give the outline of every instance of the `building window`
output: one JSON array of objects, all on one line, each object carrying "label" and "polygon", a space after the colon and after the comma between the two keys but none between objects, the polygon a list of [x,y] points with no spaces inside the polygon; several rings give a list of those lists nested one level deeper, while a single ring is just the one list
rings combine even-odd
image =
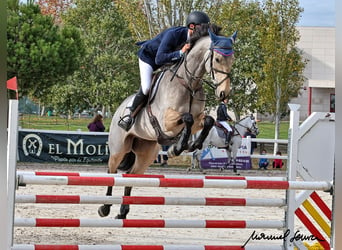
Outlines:
[{"label": "building window", "polygon": [[330,94],[330,112],[335,112],[335,94]]}]

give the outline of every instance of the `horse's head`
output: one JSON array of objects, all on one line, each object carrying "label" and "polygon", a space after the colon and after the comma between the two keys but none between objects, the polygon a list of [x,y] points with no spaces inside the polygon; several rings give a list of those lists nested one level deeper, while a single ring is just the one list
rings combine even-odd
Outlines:
[{"label": "horse's head", "polygon": [[244,118],[246,122],[246,126],[253,134],[257,135],[259,134],[259,130],[255,119],[252,113],[251,115]]},{"label": "horse's head", "polygon": [[259,134],[259,130],[257,124],[257,123],[254,116],[251,114],[249,117],[250,121],[251,119],[251,124],[250,129],[253,134],[257,135]]},{"label": "horse's head", "polygon": [[230,37],[218,36],[213,33],[209,30],[210,40],[211,38],[211,43],[209,55],[209,59],[206,63],[206,71],[210,74],[215,86],[215,93],[218,98],[223,99],[227,97],[230,91],[230,74],[234,58],[233,44],[234,44],[237,35],[237,31]]},{"label": "horse's head", "polygon": [[[259,130],[255,119],[253,115],[251,115],[243,118],[239,121],[236,124],[236,126],[239,131],[239,133],[243,135],[248,128],[253,134],[257,135],[259,134]],[[241,130],[239,130],[239,128],[240,126]]]}]

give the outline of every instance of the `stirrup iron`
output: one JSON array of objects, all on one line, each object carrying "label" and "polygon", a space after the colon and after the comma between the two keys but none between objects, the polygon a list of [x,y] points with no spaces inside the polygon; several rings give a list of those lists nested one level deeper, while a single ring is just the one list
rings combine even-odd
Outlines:
[{"label": "stirrup iron", "polygon": [[125,131],[129,131],[133,124],[134,124],[134,119],[135,121],[134,117],[133,117],[129,114],[127,115],[126,115],[122,117],[120,117],[120,120],[118,122],[118,126],[125,130]]}]

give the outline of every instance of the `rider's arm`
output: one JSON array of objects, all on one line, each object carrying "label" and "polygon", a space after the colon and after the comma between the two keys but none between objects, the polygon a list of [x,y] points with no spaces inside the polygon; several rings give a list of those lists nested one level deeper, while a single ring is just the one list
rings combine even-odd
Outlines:
[{"label": "rider's arm", "polygon": [[230,116],[228,115],[227,108],[223,103],[221,107],[221,108],[223,112],[226,119],[226,120],[231,121],[232,120]]},{"label": "rider's arm", "polygon": [[155,61],[157,65],[163,65],[167,63],[171,63],[176,61],[180,59],[182,56],[181,50],[180,50],[175,47],[178,47],[184,38],[184,34],[181,34],[183,33],[177,30],[178,31],[171,30],[171,31],[165,33],[162,39],[157,52],[156,56]]}]

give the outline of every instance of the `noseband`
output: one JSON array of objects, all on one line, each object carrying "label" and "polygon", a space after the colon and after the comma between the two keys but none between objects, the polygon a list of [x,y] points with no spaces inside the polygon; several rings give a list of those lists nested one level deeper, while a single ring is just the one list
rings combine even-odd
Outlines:
[{"label": "noseband", "polygon": [[257,127],[255,122],[253,123],[251,127],[246,126],[241,124],[242,121],[248,118],[248,116],[245,117],[239,121],[234,124],[237,124],[242,127],[248,129],[254,130],[255,133],[258,133],[258,127]]},{"label": "noseband", "polygon": [[[215,89],[219,86],[225,81],[229,78],[231,78],[231,73],[229,72],[225,72],[220,70],[213,67],[213,61],[214,55],[213,51],[215,48],[218,49],[223,47],[211,47],[210,49],[210,53],[205,61],[205,63],[207,62],[210,57],[210,73],[209,73],[214,82],[204,81],[205,82],[212,88]],[[215,74],[214,72],[218,72],[219,73],[224,74],[227,76],[219,82],[216,81]]]}]

